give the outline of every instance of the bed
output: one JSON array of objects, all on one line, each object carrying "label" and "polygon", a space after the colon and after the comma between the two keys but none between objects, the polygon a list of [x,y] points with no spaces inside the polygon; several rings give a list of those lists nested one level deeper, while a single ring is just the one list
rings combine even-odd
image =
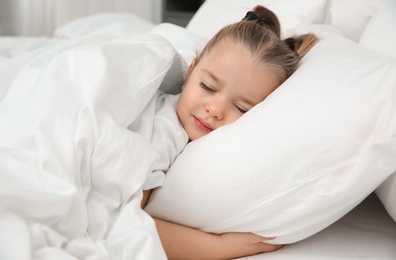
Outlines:
[{"label": "bed", "polygon": [[[207,0],[185,28],[170,24],[155,25],[131,13],[105,13],[77,19],[56,29],[52,37],[0,37],[0,220],[0,259],[167,259],[150,215],[213,233],[233,231],[248,232],[277,237],[272,243],[287,244],[279,251],[242,258],[247,259],[364,259],[386,260],[396,259],[396,53],[396,3],[392,0]],[[127,128],[137,119],[158,89],[171,93],[178,93],[189,64],[208,39],[222,26],[237,21],[255,4],[266,5],[280,17],[283,37],[295,33],[314,32],[322,39],[303,60],[297,72],[263,102],[236,122],[187,145],[167,173],[163,187],[155,190],[145,210],[140,209],[141,187],[156,156],[149,143],[151,117],[134,132]]]}]

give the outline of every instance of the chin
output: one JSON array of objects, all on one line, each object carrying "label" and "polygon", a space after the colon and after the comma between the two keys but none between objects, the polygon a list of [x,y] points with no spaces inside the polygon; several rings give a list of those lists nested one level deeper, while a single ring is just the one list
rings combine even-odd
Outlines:
[{"label": "chin", "polygon": [[191,141],[193,141],[198,139],[204,135],[200,134],[202,135],[195,133],[191,133],[193,134],[188,134],[190,142]]}]

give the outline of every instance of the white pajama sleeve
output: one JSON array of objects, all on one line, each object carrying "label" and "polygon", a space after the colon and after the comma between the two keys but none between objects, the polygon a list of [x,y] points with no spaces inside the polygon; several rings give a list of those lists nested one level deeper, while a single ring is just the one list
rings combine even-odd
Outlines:
[{"label": "white pajama sleeve", "polygon": [[165,174],[171,165],[184,148],[188,141],[188,137],[186,133],[178,119],[176,112],[176,107],[178,96],[170,95],[163,95],[158,98],[157,105],[158,109],[155,117],[152,134],[150,142],[153,147],[158,153],[158,159],[155,164],[152,171],[148,175],[146,180],[143,186],[143,190],[153,189],[162,185],[165,179]]}]

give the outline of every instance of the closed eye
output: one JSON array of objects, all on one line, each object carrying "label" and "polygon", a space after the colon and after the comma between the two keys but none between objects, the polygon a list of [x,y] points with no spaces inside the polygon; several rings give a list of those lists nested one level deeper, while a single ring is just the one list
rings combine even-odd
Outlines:
[{"label": "closed eye", "polygon": [[239,113],[240,112],[242,114],[244,114],[249,111],[247,110],[242,108],[236,105],[235,106]]},{"label": "closed eye", "polygon": [[216,91],[206,85],[202,82],[198,85],[200,85],[200,87],[206,91],[213,93]]}]

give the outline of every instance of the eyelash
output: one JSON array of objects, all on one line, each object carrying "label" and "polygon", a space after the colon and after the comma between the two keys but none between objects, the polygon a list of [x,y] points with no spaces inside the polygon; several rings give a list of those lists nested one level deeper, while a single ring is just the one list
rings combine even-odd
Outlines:
[{"label": "eyelash", "polygon": [[[215,93],[215,90],[212,89],[206,85],[202,82],[198,85],[200,85],[200,87],[206,91],[210,92],[211,93]],[[241,108],[236,105],[234,105],[238,112],[242,114],[244,114],[248,111]]]},{"label": "eyelash", "polygon": [[206,85],[202,82],[199,84],[201,88],[209,92],[213,93],[216,91],[212,89]]},{"label": "eyelash", "polygon": [[244,114],[248,111],[243,109],[242,109],[237,106],[235,106],[238,111],[242,114]]}]

